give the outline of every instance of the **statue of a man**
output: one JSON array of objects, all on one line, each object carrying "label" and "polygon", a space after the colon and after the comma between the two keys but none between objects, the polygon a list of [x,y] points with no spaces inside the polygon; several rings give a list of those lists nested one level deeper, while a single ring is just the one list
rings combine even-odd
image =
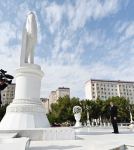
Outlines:
[{"label": "statue of a man", "polygon": [[22,66],[27,63],[34,64],[34,50],[37,43],[37,25],[34,13],[32,12],[30,12],[27,17],[26,23],[24,27],[24,29],[22,35],[22,44],[21,51],[20,66]]}]

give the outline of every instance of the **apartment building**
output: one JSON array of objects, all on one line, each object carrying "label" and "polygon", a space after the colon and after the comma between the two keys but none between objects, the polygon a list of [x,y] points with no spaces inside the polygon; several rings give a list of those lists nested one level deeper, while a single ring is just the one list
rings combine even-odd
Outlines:
[{"label": "apartment building", "polygon": [[49,96],[49,103],[52,104],[50,103],[55,103],[57,99],[56,91],[51,91],[51,92]]},{"label": "apartment building", "polygon": [[15,94],[15,84],[13,83],[14,84],[9,84],[2,92],[1,90],[1,95],[2,105],[8,104],[12,102],[14,98]]},{"label": "apartment building", "polygon": [[58,99],[60,97],[69,96],[70,98],[70,88],[63,87],[59,87],[56,91],[56,98]]},{"label": "apartment building", "polygon": [[59,87],[56,91],[51,91],[51,92],[49,96],[49,102],[51,106],[51,103],[55,103],[58,99],[60,97],[69,96],[70,98],[70,88],[63,87]]},{"label": "apartment building", "polygon": [[96,79],[92,79],[88,81],[85,84],[85,91],[86,99],[95,100],[98,98],[103,99],[101,100],[105,100],[109,98],[110,97],[116,96],[123,97],[130,100],[131,103],[134,103],[134,82],[130,81],[111,80],[102,80]]}]

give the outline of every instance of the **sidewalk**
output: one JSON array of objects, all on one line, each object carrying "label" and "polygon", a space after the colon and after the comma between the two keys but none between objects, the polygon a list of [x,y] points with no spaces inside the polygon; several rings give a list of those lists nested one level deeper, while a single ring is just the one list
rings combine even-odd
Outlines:
[{"label": "sidewalk", "polygon": [[133,132],[128,129],[119,127],[120,134],[114,134],[110,132],[112,132],[112,128],[104,128],[96,127],[93,127],[89,128],[82,128],[78,133],[78,129],[77,132],[77,139],[75,140],[66,140],[48,141],[31,141],[29,150],[109,150],[122,145],[123,147],[124,143],[126,145],[131,145],[129,146],[128,146],[128,150],[134,150],[134,147],[130,147],[133,146],[134,146],[134,132]]}]

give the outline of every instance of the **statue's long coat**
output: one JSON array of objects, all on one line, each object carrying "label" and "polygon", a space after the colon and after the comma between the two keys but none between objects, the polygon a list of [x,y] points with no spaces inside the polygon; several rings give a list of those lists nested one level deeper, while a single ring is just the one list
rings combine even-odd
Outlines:
[{"label": "statue's long coat", "polygon": [[32,13],[29,13],[27,17],[26,24],[24,27],[22,37],[22,41],[21,54],[20,65],[23,66],[23,64],[28,63],[34,63],[34,50],[37,43],[37,24],[35,19],[35,15],[31,12]]}]

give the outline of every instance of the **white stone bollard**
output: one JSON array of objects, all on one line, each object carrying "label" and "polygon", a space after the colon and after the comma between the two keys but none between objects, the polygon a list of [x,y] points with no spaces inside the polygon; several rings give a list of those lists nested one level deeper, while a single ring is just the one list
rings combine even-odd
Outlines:
[{"label": "white stone bollard", "polygon": [[104,121],[103,126],[106,127],[106,123]]},{"label": "white stone bollard", "polygon": [[74,117],[76,121],[75,127],[81,127],[82,126],[80,121],[81,117],[82,109],[80,106],[74,106],[73,109]]},{"label": "white stone bollard", "polygon": [[81,127],[81,122],[80,121],[81,117],[81,113],[78,113],[74,114],[74,115],[76,122],[75,127]]}]

